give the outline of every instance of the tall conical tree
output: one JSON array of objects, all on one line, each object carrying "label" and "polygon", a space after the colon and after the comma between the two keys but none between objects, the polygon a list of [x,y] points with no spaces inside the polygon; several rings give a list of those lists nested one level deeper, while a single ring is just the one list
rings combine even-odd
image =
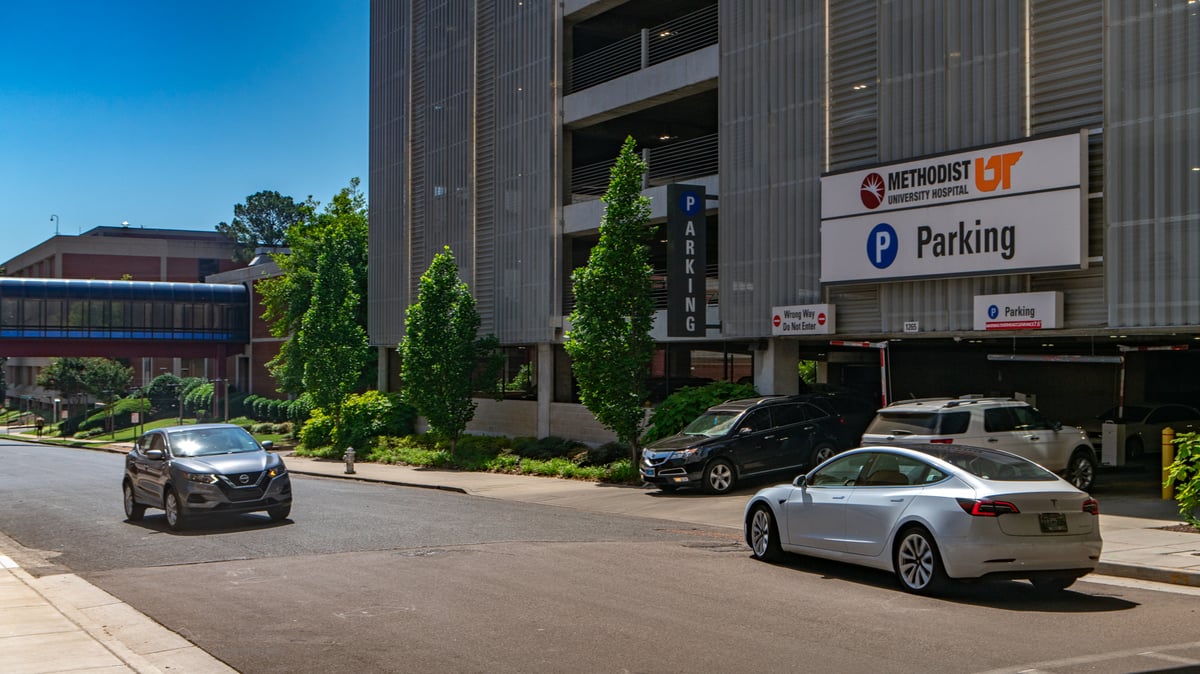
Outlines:
[{"label": "tall conical tree", "polygon": [[[405,398],[427,421],[431,430],[448,438],[451,443],[451,456],[455,452],[457,441],[474,415],[476,404],[470,396],[477,387],[473,377],[482,357],[494,350],[495,341],[492,337],[476,338],[481,322],[475,307],[475,301],[466,283],[462,281],[451,249],[446,245],[442,253],[437,254],[420,280],[417,302],[407,309],[404,337],[400,346],[401,366]],[[482,376],[494,379],[494,374]]]},{"label": "tall conical tree", "polygon": [[654,348],[650,334],[654,311],[648,239],[653,230],[648,224],[650,211],[649,199],[641,194],[642,178],[646,166],[637,153],[634,138],[628,137],[611,172],[609,187],[604,197],[605,209],[599,231],[599,243],[592,249],[587,266],[576,269],[572,276],[576,307],[570,316],[571,327],[564,341],[580,391],[581,401],[603,425],[615,433],[619,441],[630,447],[633,464],[638,465],[638,441],[645,423],[644,401],[647,397],[646,382]]}]

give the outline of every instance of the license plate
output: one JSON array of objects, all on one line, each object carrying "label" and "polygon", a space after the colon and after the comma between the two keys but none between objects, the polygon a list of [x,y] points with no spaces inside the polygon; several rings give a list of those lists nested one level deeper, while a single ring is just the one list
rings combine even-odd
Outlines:
[{"label": "license plate", "polygon": [[648,477],[654,477],[655,475],[655,469],[653,468],[644,468],[643,471],[645,476]]},{"label": "license plate", "polygon": [[1066,516],[1062,513],[1039,513],[1039,520],[1040,528],[1043,533],[1060,533],[1068,531]]}]

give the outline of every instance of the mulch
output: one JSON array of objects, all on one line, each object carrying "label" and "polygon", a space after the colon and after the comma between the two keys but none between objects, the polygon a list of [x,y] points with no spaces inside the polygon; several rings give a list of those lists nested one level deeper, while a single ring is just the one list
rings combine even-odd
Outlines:
[{"label": "mulch", "polygon": [[1182,523],[1182,524],[1160,527],[1160,530],[1168,531],[1200,534],[1200,529],[1188,523]]}]

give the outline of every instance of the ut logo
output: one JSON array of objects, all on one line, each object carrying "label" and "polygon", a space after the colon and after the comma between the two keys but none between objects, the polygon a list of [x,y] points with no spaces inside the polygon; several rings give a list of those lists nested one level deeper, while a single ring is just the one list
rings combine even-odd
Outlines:
[{"label": "ut logo", "polygon": [[999,186],[1003,189],[1009,189],[1011,181],[1011,170],[1024,152],[1019,151],[1007,153],[998,154],[985,158],[975,158],[975,185],[982,192],[991,192]]}]

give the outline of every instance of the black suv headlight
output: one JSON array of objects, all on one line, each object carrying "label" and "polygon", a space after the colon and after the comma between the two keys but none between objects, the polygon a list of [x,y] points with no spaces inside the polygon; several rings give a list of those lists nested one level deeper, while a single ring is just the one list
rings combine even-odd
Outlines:
[{"label": "black suv headlight", "polygon": [[677,450],[672,452],[668,460],[685,460],[694,456],[699,452],[699,448],[687,448],[689,449]]}]

